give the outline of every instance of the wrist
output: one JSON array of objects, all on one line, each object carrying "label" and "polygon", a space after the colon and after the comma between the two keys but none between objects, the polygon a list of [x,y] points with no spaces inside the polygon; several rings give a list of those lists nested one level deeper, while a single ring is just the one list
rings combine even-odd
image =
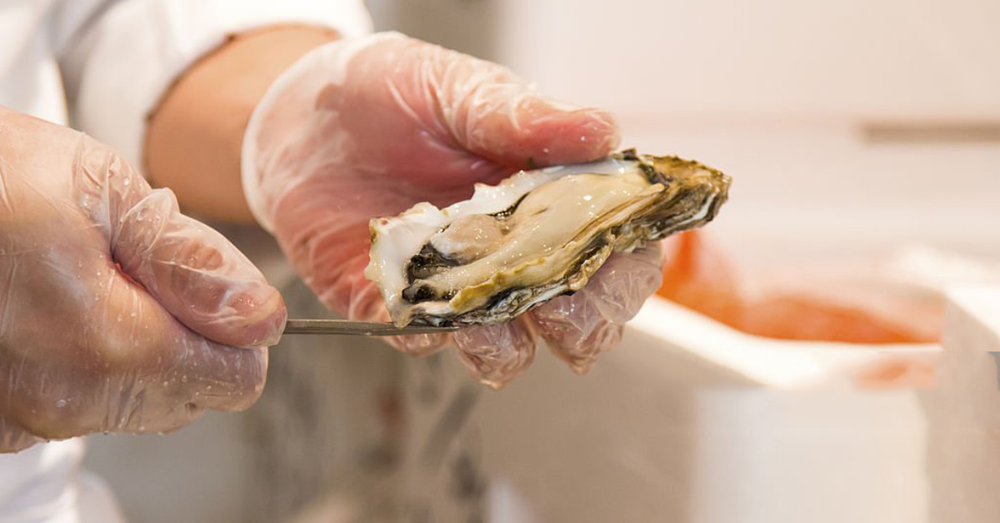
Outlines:
[{"label": "wrist", "polygon": [[144,161],[147,172],[153,184],[172,187],[183,207],[209,218],[236,221],[252,220],[240,184],[240,154],[244,133],[251,114],[271,83],[291,64],[312,49],[337,38],[336,32],[328,29],[302,26],[282,26],[262,29],[237,35],[190,67],[174,84],[153,113],[147,125]]}]

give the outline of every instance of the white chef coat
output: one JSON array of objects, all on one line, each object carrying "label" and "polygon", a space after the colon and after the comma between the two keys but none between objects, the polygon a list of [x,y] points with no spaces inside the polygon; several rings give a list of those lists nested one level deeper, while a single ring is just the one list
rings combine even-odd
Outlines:
[{"label": "white chef coat", "polygon": [[[346,37],[370,32],[371,22],[360,0],[0,0],[0,105],[61,124],[69,124],[118,149],[124,157],[139,165],[146,117],[175,78],[202,55],[221,44],[228,35],[273,24],[309,24],[333,28]],[[123,521],[111,496],[99,480],[79,470],[84,448],[81,439],[39,445],[15,455],[0,455],[0,523],[74,523]]]}]

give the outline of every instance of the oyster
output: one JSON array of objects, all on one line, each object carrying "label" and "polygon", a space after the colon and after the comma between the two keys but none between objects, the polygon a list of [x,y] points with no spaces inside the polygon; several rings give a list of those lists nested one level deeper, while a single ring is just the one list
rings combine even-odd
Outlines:
[{"label": "oyster", "polygon": [[503,323],[552,298],[581,289],[613,252],[628,252],[648,242],[710,222],[727,198],[730,179],[720,172],[696,162],[673,157],[640,156],[629,149],[598,162],[522,171],[494,186],[477,184],[472,198],[441,209],[423,202],[395,217],[376,218],[371,221],[371,253],[365,276],[379,287],[394,323],[444,326]]}]

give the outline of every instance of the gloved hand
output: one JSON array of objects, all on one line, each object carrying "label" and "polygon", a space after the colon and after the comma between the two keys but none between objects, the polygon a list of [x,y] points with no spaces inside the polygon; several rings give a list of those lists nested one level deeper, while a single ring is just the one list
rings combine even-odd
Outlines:
[{"label": "gloved hand", "polygon": [[280,295],[233,245],[212,229],[180,214],[172,192],[151,189],[142,177],[109,148],[77,132],[0,108],[0,452],[18,451],[44,439],[61,439],[99,431],[128,432],[171,431],[191,422],[206,409],[239,410],[253,404],[263,388],[267,363],[266,346],[276,342],[287,315]]},{"label": "gloved hand", "polygon": [[[601,111],[575,108],[548,100],[503,67],[393,33],[328,44],[309,53],[278,78],[254,112],[244,140],[243,179],[248,202],[259,222],[276,235],[281,247],[325,305],[351,318],[386,321],[388,316],[378,291],[363,275],[370,245],[368,223],[372,217],[396,214],[423,200],[442,207],[471,196],[474,183],[495,184],[520,168],[589,161],[605,156],[619,144],[618,130],[611,116]],[[465,329],[453,335],[461,358],[481,380],[498,388],[532,361],[538,333],[579,372],[586,371],[598,353],[618,343],[623,323],[631,318],[660,281],[659,246],[637,255],[615,256],[582,293],[557,299],[508,324]],[[413,354],[429,354],[447,342],[444,335],[400,337],[396,345]]]}]

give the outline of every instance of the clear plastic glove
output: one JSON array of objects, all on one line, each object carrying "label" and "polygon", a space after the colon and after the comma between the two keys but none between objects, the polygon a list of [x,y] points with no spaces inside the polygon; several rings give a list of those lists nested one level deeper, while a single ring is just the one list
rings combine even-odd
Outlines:
[{"label": "clear plastic glove", "polygon": [[[243,177],[248,203],[261,224],[275,235],[300,274],[327,306],[353,319],[388,320],[388,315],[377,289],[363,277],[370,245],[368,223],[375,216],[395,215],[424,200],[442,207],[471,196],[474,183],[494,184],[521,168],[589,161],[604,157],[618,145],[619,137],[615,120],[606,112],[571,107],[546,99],[503,67],[392,33],[329,44],[312,51],[279,77],[254,112],[243,145]],[[612,347],[620,339],[621,325],[633,316],[647,296],[654,292],[660,280],[659,247],[642,254],[615,256],[582,293],[557,299],[508,324],[463,330],[452,336],[462,359],[483,382],[499,388],[532,361],[538,334],[579,372],[585,371],[599,352]],[[447,343],[446,335],[401,337],[395,345],[417,355],[431,353]]]},{"label": "clear plastic glove", "polygon": [[212,229],[180,214],[172,192],[151,189],[144,179],[109,148],[77,132],[0,108],[0,393],[0,452],[18,451],[44,439],[61,439],[100,431],[127,432],[171,431],[191,422],[206,409],[239,410],[250,406],[262,392],[267,364],[266,347],[278,339],[287,314],[280,295],[233,245]]}]

